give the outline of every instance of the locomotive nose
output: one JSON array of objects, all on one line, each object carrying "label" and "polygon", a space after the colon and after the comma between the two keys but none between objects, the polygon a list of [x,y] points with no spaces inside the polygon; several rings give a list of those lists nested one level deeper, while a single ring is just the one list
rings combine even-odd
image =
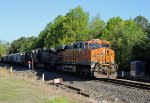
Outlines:
[{"label": "locomotive nose", "polygon": [[112,60],[110,59],[112,59],[111,55],[111,51],[107,48],[104,48],[104,53],[103,51],[104,55],[103,56],[104,60],[103,58],[103,63],[108,64],[110,64]]}]

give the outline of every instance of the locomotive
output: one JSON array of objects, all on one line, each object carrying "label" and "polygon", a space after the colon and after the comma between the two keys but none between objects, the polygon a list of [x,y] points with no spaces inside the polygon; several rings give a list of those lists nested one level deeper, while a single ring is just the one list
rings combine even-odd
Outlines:
[{"label": "locomotive", "polygon": [[[17,54],[18,55],[20,54],[20,63],[25,64],[27,60],[32,59],[33,63],[35,67],[41,67],[46,68],[49,70],[71,72],[85,76],[94,76],[98,78],[116,78],[117,74],[117,69],[118,67],[116,63],[115,62],[115,52],[111,49],[110,42],[105,40],[95,39],[94,39],[87,41],[79,42],[69,45],[64,45],[49,49],[43,48],[45,49],[40,48],[35,50],[32,50],[31,53],[21,53]],[[2,56],[2,61],[7,62],[9,62],[14,63],[11,61],[5,59],[9,56],[15,55],[16,54],[11,54],[3,57]],[[17,55],[15,59],[14,62],[16,62],[17,61]]]}]

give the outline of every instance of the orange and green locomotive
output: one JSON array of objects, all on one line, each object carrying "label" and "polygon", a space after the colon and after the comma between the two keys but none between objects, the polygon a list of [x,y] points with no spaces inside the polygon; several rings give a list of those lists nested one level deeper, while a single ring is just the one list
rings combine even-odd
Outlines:
[{"label": "orange and green locomotive", "polygon": [[103,78],[116,78],[117,74],[116,69],[117,71],[117,65],[115,62],[115,52],[111,49],[110,42],[104,40],[96,39],[92,39],[92,40],[80,42],[78,42],[74,44],[66,46],[64,46],[60,49],[61,48],[57,49],[56,47],[57,55],[55,55],[56,61],[54,62],[55,66],[56,69],[60,71],[73,72],[77,73],[81,75],[89,76],[93,76]]}]

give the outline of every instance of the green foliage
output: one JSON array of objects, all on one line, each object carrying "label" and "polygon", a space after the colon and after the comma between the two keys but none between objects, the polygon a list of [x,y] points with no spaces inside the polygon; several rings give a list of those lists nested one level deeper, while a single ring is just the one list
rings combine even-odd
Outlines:
[{"label": "green foliage", "polygon": [[11,44],[10,48],[9,49],[9,53],[15,53],[27,51],[31,50],[33,47],[33,41],[34,43],[36,39],[33,35],[32,37],[27,37],[29,38],[22,37],[18,39],[13,41]]},{"label": "green foliage", "polygon": [[66,19],[64,25],[65,30],[66,28],[66,35],[69,37],[74,38],[74,41],[72,42],[83,41],[81,40],[86,40],[85,34],[89,33],[88,32],[88,17],[87,12],[86,14],[80,6],[77,7],[77,8],[70,10],[70,12],[66,14]]},{"label": "green foliage", "polygon": [[45,29],[45,30],[47,34],[45,42],[45,46],[48,47],[53,47],[59,44],[59,39],[62,39],[63,37],[64,32],[63,27],[63,23],[65,19],[66,18],[60,15],[59,16],[58,15],[56,19],[55,17],[54,23],[52,23],[50,22]]},{"label": "green foliage", "polygon": [[41,48],[45,47],[44,46],[44,43],[46,36],[47,35],[45,31],[41,31],[38,37],[35,41],[34,43],[33,41],[33,45],[32,49]]},{"label": "green foliage", "polygon": [[79,6],[74,9],[72,9],[64,16],[59,15],[55,18],[53,22],[48,23],[44,30],[39,34],[39,36],[34,44],[35,48],[41,48],[46,47],[48,48],[58,46],[58,45],[69,44],[76,43],[74,42],[81,41],[91,39],[97,37],[97,35],[100,35],[101,31],[104,27],[104,23],[105,24],[100,18],[98,15],[93,18],[90,23],[89,25],[88,23],[89,17],[88,13],[84,12],[82,8]]},{"label": "green foliage", "polygon": [[[134,50],[132,51],[133,53],[132,52],[133,56],[133,60],[138,60],[145,61],[146,67],[146,68],[150,68],[150,54],[149,56],[150,50],[150,24],[148,20],[144,17],[139,15],[140,16],[138,16],[133,20],[136,21],[137,25],[137,26],[141,28],[145,34],[146,39],[141,41],[143,42],[142,43],[136,44],[133,48]],[[146,71],[146,74],[150,75],[150,70],[146,69],[149,71]]]},{"label": "green foliage", "polygon": [[0,55],[3,55],[8,53],[9,43],[4,41],[0,40]]},{"label": "green foliage", "polygon": [[103,31],[102,36],[103,39],[106,39],[110,41],[112,45],[112,48],[115,50],[116,54],[116,60],[119,65],[119,66],[121,69],[125,69],[129,68],[129,63],[132,59],[132,51],[133,47],[137,44],[139,44],[143,43],[146,38],[145,34],[144,33],[141,28],[137,26],[136,22],[133,20],[128,20],[124,21],[119,17],[115,17],[117,18],[112,18],[107,22],[107,26],[106,27]]},{"label": "green foliage", "polygon": [[101,20],[99,15],[97,15],[93,18],[92,19],[89,24],[89,31],[88,35],[89,35],[88,39],[97,38],[97,36],[100,37],[101,35],[102,30],[105,28],[105,24],[104,21]]},{"label": "green foliage", "polygon": [[47,34],[45,41],[45,46],[48,47],[53,47],[59,45],[65,44],[69,44],[79,41],[86,40],[87,38],[86,39],[86,35],[88,32],[88,17],[87,12],[86,14],[80,6],[78,6],[78,7],[69,11],[65,16],[60,16],[62,15],[57,16],[57,18],[55,18],[53,23],[51,22],[47,25],[44,31],[46,31],[46,36]]},{"label": "green foliage", "polygon": [[150,33],[149,30],[150,32],[150,24],[148,20],[149,19],[147,19],[144,17],[140,15],[136,17],[135,18],[134,20],[140,28],[142,28],[143,31]]}]

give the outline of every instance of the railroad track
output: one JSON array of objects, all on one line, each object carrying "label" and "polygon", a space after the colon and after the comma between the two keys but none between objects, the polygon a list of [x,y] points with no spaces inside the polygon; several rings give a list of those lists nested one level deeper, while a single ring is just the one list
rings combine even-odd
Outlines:
[{"label": "railroad track", "polygon": [[138,89],[139,90],[143,90],[149,92],[150,92],[150,84],[141,82],[132,81],[128,81],[117,79],[106,79],[100,78],[102,79],[97,79],[93,81],[97,82],[101,82],[110,84],[118,86],[120,85],[124,86],[128,88]]},{"label": "railroad track", "polygon": [[90,80],[97,82],[100,82],[109,84],[118,86],[122,85],[120,86],[125,86],[125,87],[134,89],[141,90],[145,91],[150,92],[150,83],[147,83],[141,82],[130,80],[118,79],[114,79],[102,78],[88,77],[84,77],[80,75],[71,75],[69,76],[73,76],[81,79]]}]

